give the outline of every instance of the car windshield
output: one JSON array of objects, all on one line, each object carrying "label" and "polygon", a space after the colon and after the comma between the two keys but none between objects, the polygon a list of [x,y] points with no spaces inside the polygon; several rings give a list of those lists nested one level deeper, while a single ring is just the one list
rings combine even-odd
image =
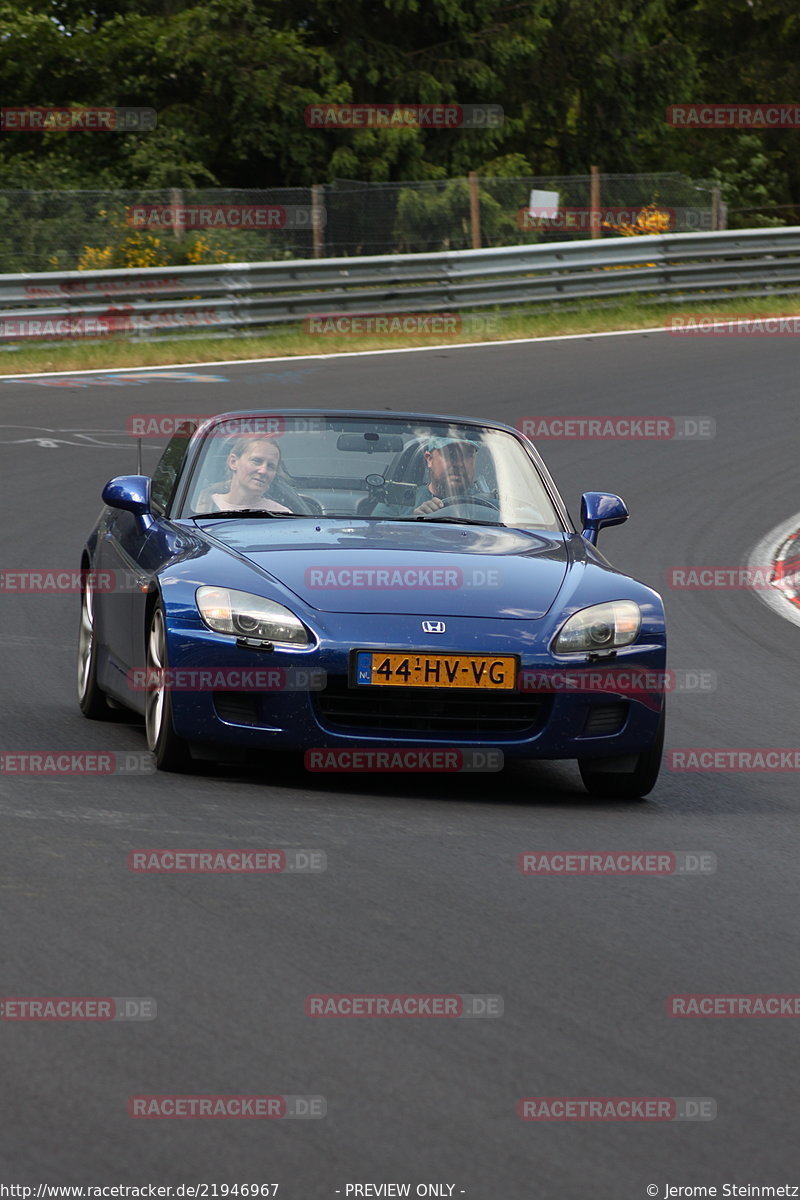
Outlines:
[{"label": "car windshield", "polygon": [[225,418],[207,430],[193,470],[181,516],[230,513],[232,517],[260,511],[281,515],[483,524],[554,530],[563,528],[542,479],[522,443],[512,433],[471,424],[416,419],[258,414]]}]

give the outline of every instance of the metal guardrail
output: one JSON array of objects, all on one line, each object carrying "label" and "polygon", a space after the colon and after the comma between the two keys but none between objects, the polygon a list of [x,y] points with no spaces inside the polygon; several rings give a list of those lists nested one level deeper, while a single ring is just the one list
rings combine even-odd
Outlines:
[{"label": "metal guardrail", "polygon": [[656,302],[712,300],[737,296],[765,296],[800,290],[800,231],[800,227],[620,238],[441,253],[57,273],[0,275],[0,343],[127,334],[135,338],[195,331],[246,332],[316,316],[449,312],[600,297],[639,295]]}]

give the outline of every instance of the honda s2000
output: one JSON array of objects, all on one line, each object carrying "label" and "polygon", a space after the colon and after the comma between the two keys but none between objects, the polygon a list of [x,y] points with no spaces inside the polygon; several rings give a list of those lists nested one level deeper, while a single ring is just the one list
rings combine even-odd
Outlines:
[{"label": "honda s2000", "polygon": [[[577,530],[533,443],[513,429],[493,422],[425,415],[294,410],[231,413],[183,424],[169,441],[152,475],[116,477],[103,488],[104,509],[85,546],[78,671],[79,702],[85,715],[100,719],[122,704],[144,716],[148,744],[161,770],[188,769],[196,758],[226,759],[246,751],[444,748],[501,752],[504,759],[576,759],[587,790],[597,796],[636,798],[649,792],[658,776],[664,733],[665,620],[658,593],[614,569],[595,547],[600,528],[626,520],[626,505],[613,493],[585,492]],[[635,676],[656,681],[638,688],[623,682]]]}]

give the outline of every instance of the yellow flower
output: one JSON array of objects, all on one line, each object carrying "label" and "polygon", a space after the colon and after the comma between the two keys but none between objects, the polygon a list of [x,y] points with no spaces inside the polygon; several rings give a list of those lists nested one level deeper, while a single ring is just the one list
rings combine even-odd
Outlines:
[{"label": "yellow flower", "polygon": [[658,209],[653,201],[651,204],[643,207],[637,215],[635,224],[622,222],[618,226],[603,222],[606,227],[614,229],[623,236],[658,235],[669,231],[671,220],[669,213]]},{"label": "yellow flower", "polygon": [[108,246],[104,248],[90,247],[85,246],[78,262],[78,270],[95,270],[104,269],[112,266],[113,252],[113,247]]}]

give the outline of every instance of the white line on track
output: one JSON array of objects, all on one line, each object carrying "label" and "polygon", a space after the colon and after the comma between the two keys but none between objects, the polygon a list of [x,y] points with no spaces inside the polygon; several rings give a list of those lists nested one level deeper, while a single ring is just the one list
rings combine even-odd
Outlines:
[{"label": "white line on track", "polygon": [[[756,544],[748,559],[748,567],[755,571],[773,563],[783,542],[793,533],[800,528],[800,512],[784,521],[769,532]],[[800,610],[790,602],[780,588],[770,589],[754,588],[756,595],[780,616],[800,626]]]}]

